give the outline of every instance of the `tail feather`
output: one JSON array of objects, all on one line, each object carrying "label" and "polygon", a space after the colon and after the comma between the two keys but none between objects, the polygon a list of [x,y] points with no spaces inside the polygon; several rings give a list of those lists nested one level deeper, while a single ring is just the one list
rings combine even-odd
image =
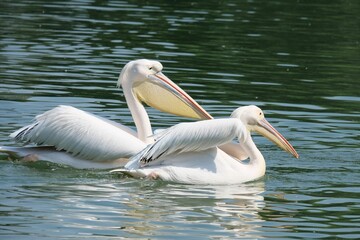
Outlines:
[{"label": "tail feather", "polygon": [[128,159],[124,158],[115,159],[110,161],[96,162],[78,158],[64,151],[57,151],[54,147],[48,146],[26,147],[14,147],[0,146],[0,153],[2,152],[8,155],[10,159],[15,160],[19,160],[27,162],[32,162],[40,160],[60,164],[71,166],[78,169],[111,169],[115,168],[122,167],[127,163]]},{"label": "tail feather", "polygon": [[38,125],[37,121],[36,123],[28,125],[24,127],[23,127],[16,131],[11,134],[10,133],[10,137],[14,139],[17,142],[26,141],[27,143],[28,134]]},{"label": "tail feather", "polygon": [[8,154],[11,159],[18,159],[22,157],[18,150],[21,148],[14,147],[0,146],[0,152]]},{"label": "tail feather", "polygon": [[129,159],[129,162],[125,165],[125,169],[130,170],[135,170],[141,168],[143,161],[143,156],[150,150],[152,145],[149,145],[135,155]]}]

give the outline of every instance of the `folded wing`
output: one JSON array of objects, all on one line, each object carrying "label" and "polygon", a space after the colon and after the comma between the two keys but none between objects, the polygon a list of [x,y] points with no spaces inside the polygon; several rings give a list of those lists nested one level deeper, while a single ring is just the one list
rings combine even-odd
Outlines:
[{"label": "folded wing", "polygon": [[146,145],[135,136],[136,134],[133,130],[122,125],[91,114],[70,106],[59,106],[38,116],[37,115],[33,124],[26,126],[9,135],[19,142],[32,143],[38,145],[46,145],[53,146],[58,150],[63,150],[77,157],[88,160],[99,161],[106,161],[121,158],[127,158],[132,156],[136,153],[143,149]]},{"label": "folded wing", "polygon": [[148,165],[156,163],[158,159],[159,159],[172,154],[179,154],[185,152],[192,152],[201,151],[221,145],[231,141],[236,137],[242,137],[246,136],[243,133],[247,131],[239,119],[232,118],[227,119],[219,119],[207,120],[189,123],[182,123],[174,126],[161,132],[155,136],[156,141],[131,158],[130,162],[124,167],[128,169],[136,169]]}]

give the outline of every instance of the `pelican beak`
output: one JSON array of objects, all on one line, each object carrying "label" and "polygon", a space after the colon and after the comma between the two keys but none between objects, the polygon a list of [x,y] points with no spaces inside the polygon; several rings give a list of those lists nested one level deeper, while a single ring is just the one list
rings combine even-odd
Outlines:
[{"label": "pelican beak", "polygon": [[258,124],[252,127],[252,130],[256,131],[258,133],[267,138],[278,146],[285,151],[291,154],[296,158],[300,158],[298,154],[291,144],[264,118],[262,120],[258,121]]},{"label": "pelican beak", "polygon": [[177,85],[162,73],[158,71],[158,73],[149,75],[148,77],[150,81],[143,81],[137,84],[133,87],[133,91],[140,101],[141,101],[148,105],[161,111],[180,116],[198,119],[212,119],[212,116],[208,113],[191,97],[183,90]]}]

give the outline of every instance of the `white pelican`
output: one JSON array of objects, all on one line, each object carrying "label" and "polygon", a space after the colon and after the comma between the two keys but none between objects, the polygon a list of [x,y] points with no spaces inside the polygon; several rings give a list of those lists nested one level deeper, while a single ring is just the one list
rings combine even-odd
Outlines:
[{"label": "white pelican", "polygon": [[212,117],[193,99],[184,91],[161,72],[163,68],[160,62],[142,59],[127,63],[120,74],[117,85],[122,87],[126,101],[130,110],[137,129],[137,133],[131,129],[123,125],[88,113],[70,106],[58,106],[36,117],[33,124],[26,126],[11,134],[16,141],[41,145],[34,147],[0,147],[0,151],[5,152],[16,159],[23,158],[27,160],[44,160],[69,165],[76,168],[111,168],[123,166],[127,159],[144,148],[149,143],[153,143],[151,124],[142,102],[161,111],[187,117],[199,119],[211,119]]},{"label": "white pelican", "polygon": [[[130,160],[123,169],[112,170],[113,172],[120,171],[131,175],[135,177],[145,177],[190,184],[236,184],[255,180],[261,177],[265,174],[266,164],[263,156],[252,140],[250,132],[253,131],[258,132],[275,143],[281,148],[298,158],[299,156],[292,146],[265,118],[262,110],[254,105],[237,108],[232,114],[230,118],[207,120],[189,123],[182,123],[167,129],[155,136],[156,141],[148,146],[132,158]],[[231,141],[237,137],[238,139],[238,145],[246,154],[249,158],[249,162],[244,162],[229,155],[217,147]]]}]

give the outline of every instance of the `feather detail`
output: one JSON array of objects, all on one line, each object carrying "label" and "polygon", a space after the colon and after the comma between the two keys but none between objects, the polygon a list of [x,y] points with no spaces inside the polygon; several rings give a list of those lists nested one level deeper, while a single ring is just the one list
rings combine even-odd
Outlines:
[{"label": "feather detail", "polygon": [[39,145],[45,145],[54,146],[58,151],[63,150],[77,157],[89,160],[100,161],[106,161],[121,158],[127,158],[132,156],[146,146],[143,142],[136,138],[127,127],[91,114],[70,106],[65,106],[61,105],[40,115],[36,116],[34,123],[24,127],[13,133],[9,136],[19,142],[32,143]]},{"label": "feather detail", "polygon": [[240,120],[233,118],[229,119],[219,119],[207,120],[189,123],[180,123],[157,134],[153,137],[156,139],[155,143],[151,144],[130,159],[130,162],[124,167],[128,169],[135,169],[155,163],[160,158],[173,154],[177,154],[187,152],[196,152],[206,150],[226,143],[231,141],[236,137],[241,138],[242,141],[246,136],[244,135],[245,127]]}]

